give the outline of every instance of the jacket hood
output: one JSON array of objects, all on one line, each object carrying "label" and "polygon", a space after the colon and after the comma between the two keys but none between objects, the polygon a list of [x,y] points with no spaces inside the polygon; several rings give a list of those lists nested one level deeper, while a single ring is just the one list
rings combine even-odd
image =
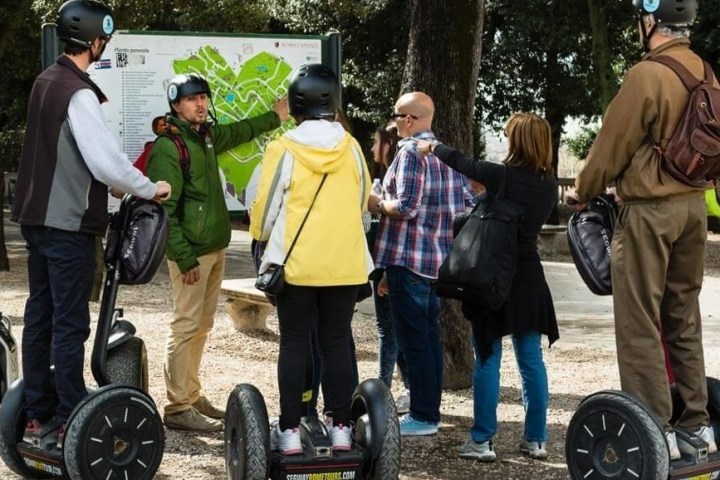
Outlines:
[{"label": "jacket hood", "polygon": [[295,159],[312,171],[323,174],[337,171],[342,165],[342,160],[348,158],[344,155],[351,147],[351,137],[339,123],[325,120],[306,120],[294,129],[284,134],[279,140],[282,145],[290,151]]}]

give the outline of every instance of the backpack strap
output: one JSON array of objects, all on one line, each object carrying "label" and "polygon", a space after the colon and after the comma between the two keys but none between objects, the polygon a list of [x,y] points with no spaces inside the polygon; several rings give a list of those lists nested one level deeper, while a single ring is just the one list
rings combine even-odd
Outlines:
[{"label": "backpack strap", "polygon": [[165,137],[171,140],[175,145],[178,151],[179,157],[179,162],[183,176],[185,180],[189,179],[190,157],[189,149],[180,135],[175,134],[167,132],[159,134],[159,137]]},{"label": "backpack strap", "polygon": [[712,71],[708,72],[710,66],[704,61],[704,78],[702,81],[693,76],[684,65],[675,59],[665,55],[660,55],[651,58],[648,60],[663,64],[672,70],[680,78],[686,89],[691,93],[699,84],[711,81],[712,77]]}]

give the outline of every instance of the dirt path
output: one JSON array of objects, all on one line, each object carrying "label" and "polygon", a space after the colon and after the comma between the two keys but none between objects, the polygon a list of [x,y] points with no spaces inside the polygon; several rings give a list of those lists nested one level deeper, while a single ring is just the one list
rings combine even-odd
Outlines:
[{"label": "dirt path", "polygon": [[[549,350],[545,350],[551,389],[549,416],[549,458],[545,461],[531,461],[517,452],[522,435],[524,413],[520,401],[520,383],[511,348],[505,344],[502,372],[501,402],[498,413],[499,432],[495,442],[499,460],[491,465],[458,459],[454,448],[466,440],[472,421],[472,394],[470,390],[444,392],[442,405],[443,423],[438,436],[402,439],[402,479],[568,479],[564,456],[565,429],[578,403],[587,395],[598,390],[620,387],[615,366],[612,329],[606,317],[597,314],[561,321],[561,339]],[[271,333],[245,334],[236,332],[228,315],[220,305],[215,326],[207,346],[202,375],[205,391],[212,401],[223,405],[235,384],[245,382],[255,384],[264,395],[271,417],[278,412],[276,366],[278,333],[275,318],[270,319]],[[125,317],[134,323],[147,346],[150,363],[150,393],[162,411],[165,399],[162,366],[164,348],[171,311],[170,289],[166,274],[161,273],[150,285],[122,287],[117,304],[125,309]],[[167,439],[164,458],[156,479],[225,479],[222,434],[208,435],[166,430]],[[15,335],[19,339],[22,332],[22,313],[27,290],[22,243],[10,225],[9,248],[12,272],[0,272],[0,308],[12,321]],[[372,311],[365,303],[359,308],[353,323],[361,379],[376,375],[376,352],[377,338]],[[252,273],[246,241],[235,241],[228,255],[228,277],[248,276]],[[708,374],[719,377],[718,348],[707,344]],[[0,464],[0,479],[18,479],[4,465]],[[577,311],[579,307],[555,291],[556,301],[569,301],[568,309]],[[86,374],[88,385],[94,385],[88,368]],[[717,310],[710,322],[717,329]],[[97,305],[92,305],[93,318],[97,319]],[[599,309],[608,308],[598,300]],[[87,352],[93,347],[88,341]]]}]

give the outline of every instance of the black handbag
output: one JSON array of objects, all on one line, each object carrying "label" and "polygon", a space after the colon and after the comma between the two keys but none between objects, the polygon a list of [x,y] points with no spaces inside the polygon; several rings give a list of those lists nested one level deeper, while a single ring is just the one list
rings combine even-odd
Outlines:
[{"label": "black handbag", "polygon": [[450,251],[440,268],[436,288],[438,296],[473,302],[497,311],[508,299],[516,269],[517,257],[517,237],[522,211],[519,206],[511,203],[505,198],[506,174],[507,167],[503,166],[502,180],[498,193],[494,198],[478,203],[469,215],[463,216],[457,221],[465,221],[454,241]]},{"label": "black handbag", "polygon": [[258,277],[255,284],[255,288],[269,295],[276,296],[280,294],[284,288],[284,267],[288,259],[305,224],[310,212],[327,177],[327,174],[324,175],[307,212],[297,232],[282,264],[280,265],[272,264],[262,273]]},{"label": "black handbag", "polygon": [[581,277],[590,290],[597,295],[612,295],[611,270],[611,243],[618,213],[618,208],[613,196],[602,194],[592,199],[584,210],[574,212],[568,222],[567,237],[572,258]]}]

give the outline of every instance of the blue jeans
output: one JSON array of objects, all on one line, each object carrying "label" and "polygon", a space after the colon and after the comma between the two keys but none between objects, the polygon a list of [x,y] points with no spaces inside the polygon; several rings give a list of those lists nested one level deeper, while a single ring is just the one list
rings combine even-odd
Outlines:
[{"label": "blue jeans", "polygon": [[399,348],[407,366],[407,374],[411,397],[410,413],[415,420],[436,423],[440,422],[440,406],[443,383],[443,357],[438,320],[440,305],[433,286],[433,280],[418,275],[403,267],[391,266],[386,269],[393,323]]},{"label": "blue jeans", "polygon": [[[547,440],[548,380],[541,347],[541,335],[536,332],[530,332],[520,336],[511,336],[522,380],[522,389],[525,412],[525,421],[524,438],[529,441],[543,442]],[[474,423],[470,430],[471,438],[479,443],[493,439],[497,431],[497,409],[500,392],[500,367],[502,355],[502,339],[495,340],[492,345],[492,352],[483,365],[476,343],[473,338],[475,353],[475,362],[473,378],[474,406]]]},{"label": "blue jeans", "polygon": [[[45,422],[55,416],[62,423],[66,422],[73,409],[87,394],[83,373],[84,361],[84,344],[90,333],[90,319],[88,303],[92,288],[95,262],[95,237],[89,234],[70,232],[39,226],[22,226],[21,230],[28,250],[28,261],[29,297],[26,303],[24,315],[24,329],[22,337],[22,362],[28,418]],[[54,385],[50,368],[53,361],[55,366]]]},{"label": "blue jeans", "polygon": [[396,362],[405,389],[409,389],[409,385],[407,379],[405,362],[401,353],[399,353],[395,331],[393,327],[392,314],[389,300],[387,296],[379,296],[377,293],[377,286],[380,281],[374,281],[373,288],[373,295],[376,314],[376,323],[378,334],[378,378],[384,382],[390,389]]}]

